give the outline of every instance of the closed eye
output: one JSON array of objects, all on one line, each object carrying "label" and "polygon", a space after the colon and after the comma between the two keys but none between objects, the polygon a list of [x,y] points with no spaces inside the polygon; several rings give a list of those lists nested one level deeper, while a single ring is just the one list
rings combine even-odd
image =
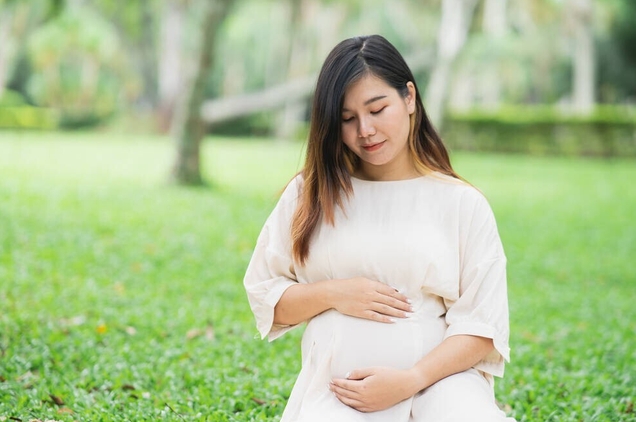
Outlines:
[{"label": "closed eye", "polygon": [[353,117],[343,117],[342,120],[344,122],[349,122],[353,120],[355,118]]},{"label": "closed eye", "polygon": [[371,111],[371,114],[375,115],[380,113],[387,107],[385,106],[375,111]]}]

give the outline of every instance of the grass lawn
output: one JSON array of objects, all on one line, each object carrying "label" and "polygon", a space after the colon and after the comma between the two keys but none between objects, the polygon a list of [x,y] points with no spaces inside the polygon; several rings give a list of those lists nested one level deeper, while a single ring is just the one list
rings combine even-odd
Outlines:
[{"label": "grass lawn", "polygon": [[[0,132],[0,420],[115,421],[276,421],[280,415],[299,368],[299,329],[270,344],[259,340],[242,286],[242,277],[258,232],[285,183],[301,166],[301,145],[261,141],[208,140],[204,150],[205,173],[213,188],[179,188],[166,183],[173,152],[167,139],[92,133],[53,134]],[[512,360],[496,388],[499,403],[519,421],[636,421],[636,305],[636,161],[460,154],[454,154],[455,169],[485,192],[495,212],[508,257]]]}]

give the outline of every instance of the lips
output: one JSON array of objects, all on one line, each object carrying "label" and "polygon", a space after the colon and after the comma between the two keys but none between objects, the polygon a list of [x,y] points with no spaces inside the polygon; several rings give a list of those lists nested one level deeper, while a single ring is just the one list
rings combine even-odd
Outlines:
[{"label": "lips", "polygon": [[381,148],[385,142],[386,141],[383,141],[381,142],[369,145],[362,145],[362,147],[365,151],[370,152],[376,151],[377,150]]}]

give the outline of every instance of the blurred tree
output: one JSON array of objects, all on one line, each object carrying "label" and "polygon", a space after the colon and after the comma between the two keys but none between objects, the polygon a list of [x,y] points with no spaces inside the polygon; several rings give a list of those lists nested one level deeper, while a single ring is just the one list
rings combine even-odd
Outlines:
[{"label": "blurred tree", "polygon": [[[162,10],[158,62],[158,89],[160,113],[160,128],[164,131],[168,130],[173,121],[180,93],[185,89],[185,57],[183,53],[186,21],[187,2],[183,0],[165,0]],[[214,0],[209,1],[215,4]]]},{"label": "blurred tree", "polygon": [[593,29],[592,25],[593,19],[593,7],[592,0],[567,0],[565,3],[564,14],[569,31],[573,39],[573,62],[572,107],[576,112],[584,114],[592,112],[595,102],[595,49]]},{"label": "blurred tree", "polygon": [[[491,44],[495,47],[501,47],[502,40],[506,37],[507,27],[507,4],[508,0],[485,0],[484,5],[482,21],[483,31],[490,40]],[[486,64],[488,69],[483,76],[481,83],[482,88],[482,102],[485,107],[491,108],[495,108],[499,106],[501,101],[501,76],[499,70],[500,64],[499,57],[495,57],[495,59]]]},{"label": "blurred tree", "polygon": [[425,102],[427,113],[434,125],[441,127],[445,107],[449,89],[449,85],[453,62],[465,44],[472,21],[473,13],[478,0],[442,0],[442,11],[437,40],[436,62],[431,75],[426,89]]},{"label": "blurred tree", "polygon": [[[290,80],[300,77],[305,74],[309,73],[310,58],[306,54],[311,54],[305,34],[303,30],[303,25],[308,9],[314,5],[308,3],[316,3],[315,0],[287,0],[288,11],[289,15],[289,28],[288,36],[289,44],[287,58],[286,79]],[[306,108],[302,98],[296,99],[290,96],[284,105],[282,110],[279,114],[276,126],[276,136],[281,139],[288,139],[292,137],[300,121],[303,120]]]},{"label": "blurred tree", "polygon": [[105,18],[113,23],[118,31],[127,60],[134,68],[139,77],[141,88],[139,95],[135,100],[135,107],[144,110],[155,110],[158,106],[158,71],[157,54],[158,50],[157,35],[157,24],[160,20],[160,11],[163,0],[142,0],[126,2],[114,0],[93,0],[92,7]]},{"label": "blurred tree", "polygon": [[31,0],[27,2],[16,0],[0,0],[0,98],[3,93],[22,54],[28,35],[36,25],[45,20],[53,18],[59,13],[63,5],[63,0]]},{"label": "blurred tree", "polygon": [[[239,71],[240,78],[233,74],[226,74],[223,79],[227,89],[215,98],[204,101],[202,112],[203,118],[210,125],[264,112],[282,110],[287,105],[296,105],[293,115],[297,120],[314,88],[318,70],[329,51],[344,37],[373,33],[383,33],[404,52],[407,61],[415,73],[430,67],[432,62],[432,44],[435,33],[429,29],[436,19],[432,16],[438,6],[435,0],[422,1],[400,0],[389,3],[378,0],[370,0],[363,4],[358,0],[340,1],[293,0],[300,11],[301,19],[298,47],[299,52],[294,55],[286,52],[294,42],[289,38],[294,38],[289,20],[291,0],[266,3],[258,1],[244,2],[228,20],[228,32],[220,45],[225,73]],[[243,68],[252,70],[244,75]],[[410,31],[419,31],[422,26],[421,35]],[[244,87],[243,94],[237,86]],[[244,64],[235,64],[241,59]],[[281,121],[275,119],[274,126]]]},{"label": "blurred tree", "polygon": [[76,2],[69,2],[60,14],[32,33],[27,47],[33,70],[28,82],[28,89],[32,99],[39,105],[54,107],[60,110],[63,125],[78,126],[95,124],[114,114],[123,103],[127,88],[134,90],[134,86],[127,85],[126,69],[125,62],[117,32],[111,23],[94,11]]},{"label": "blurred tree", "polygon": [[613,102],[636,103],[636,77],[634,77],[634,69],[636,69],[636,0],[614,0],[609,3],[610,7],[605,22],[606,32],[600,37],[597,49],[598,55],[598,95],[601,102],[609,103]]},{"label": "blurred tree", "polygon": [[192,185],[202,185],[203,181],[200,170],[200,145],[205,132],[205,126],[201,116],[201,107],[203,103],[205,92],[205,87],[209,71],[213,68],[215,56],[214,52],[220,27],[235,0],[200,0],[203,11],[203,19],[200,30],[200,51],[194,73],[185,88],[181,103],[176,111],[173,125],[177,147],[176,161],[173,171],[174,180],[179,184]]}]

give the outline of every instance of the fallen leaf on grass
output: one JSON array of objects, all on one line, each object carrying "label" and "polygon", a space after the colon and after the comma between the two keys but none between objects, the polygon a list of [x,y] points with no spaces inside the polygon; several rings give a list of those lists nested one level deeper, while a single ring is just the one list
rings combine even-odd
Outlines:
[{"label": "fallen leaf on grass", "polygon": [[211,341],[215,340],[215,334],[213,326],[210,324],[208,324],[205,329],[201,329],[197,328],[191,329],[186,333],[186,340],[192,340],[198,337],[204,336],[206,340]]},{"label": "fallen leaf on grass", "polygon": [[6,378],[0,375],[0,382],[6,382]]},{"label": "fallen leaf on grass", "polygon": [[203,334],[203,330],[195,328],[196,329],[191,329],[187,331],[186,335],[186,339],[189,340],[191,340],[201,336]]},{"label": "fallen leaf on grass", "polygon": [[77,316],[76,316],[68,318],[64,318],[60,319],[60,324],[66,327],[77,326],[83,325],[86,321],[86,317],[81,315]]},{"label": "fallen leaf on grass", "polygon": [[117,295],[118,294],[120,296],[124,296],[126,291],[124,284],[120,282],[116,282],[114,285],[114,289]]},{"label": "fallen leaf on grass", "polygon": [[59,397],[52,394],[49,394],[49,396],[55,405],[62,406],[65,404],[63,400]]},{"label": "fallen leaf on grass", "polygon": [[253,397],[250,399],[259,405],[263,405],[266,404],[266,400],[265,402],[264,400]]},{"label": "fallen leaf on grass", "polygon": [[74,413],[73,410],[67,407],[63,407],[59,409],[58,409],[57,413],[60,414],[72,414]]},{"label": "fallen leaf on grass", "polygon": [[121,387],[122,390],[133,391],[131,390],[136,390],[134,386],[129,384],[125,384]]},{"label": "fallen leaf on grass", "polygon": [[[52,420],[48,420],[48,419],[44,421],[37,419],[33,419],[28,422],[60,422],[62,421]],[[21,419],[15,418],[10,418],[13,420],[21,421]]]},{"label": "fallen leaf on grass", "polygon": [[19,376],[17,379],[18,382],[22,383],[22,387],[25,389],[31,389],[35,383],[38,377],[38,375],[30,371],[27,371],[27,372]]}]

